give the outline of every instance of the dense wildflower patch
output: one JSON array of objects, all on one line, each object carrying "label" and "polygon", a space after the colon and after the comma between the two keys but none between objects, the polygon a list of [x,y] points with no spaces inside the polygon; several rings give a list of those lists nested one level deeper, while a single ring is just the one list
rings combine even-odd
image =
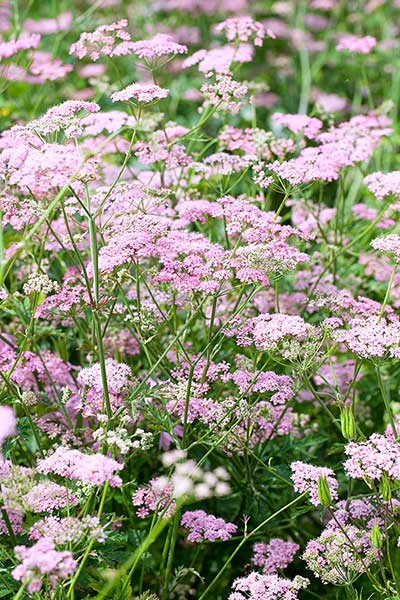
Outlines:
[{"label": "dense wildflower patch", "polygon": [[3,0],[0,11],[0,597],[21,600],[301,600],[314,599],[395,600],[400,597],[400,311],[399,23],[400,2],[312,0],[62,0],[55,2]]}]

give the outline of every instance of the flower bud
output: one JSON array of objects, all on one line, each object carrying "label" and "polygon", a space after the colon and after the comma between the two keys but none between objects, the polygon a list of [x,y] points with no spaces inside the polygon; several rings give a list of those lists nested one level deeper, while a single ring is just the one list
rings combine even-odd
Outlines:
[{"label": "flower bud", "polygon": [[331,502],[331,495],[328,483],[326,477],[320,477],[318,481],[318,497],[321,504],[326,507],[330,506]]},{"label": "flower bud", "polygon": [[377,524],[375,523],[371,531],[371,542],[374,547],[378,550],[382,548],[383,542],[382,535],[379,528]]},{"label": "flower bud", "polygon": [[356,428],[354,416],[353,412],[351,407],[346,407],[346,406],[341,409],[340,417],[341,423],[341,430],[343,437],[350,441],[354,440],[356,436]]},{"label": "flower bud", "polygon": [[384,473],[380,484],[380,492],[382,496],[385,501],[390,501],[392,496],[391,490],[390,481],[386,473]]}]

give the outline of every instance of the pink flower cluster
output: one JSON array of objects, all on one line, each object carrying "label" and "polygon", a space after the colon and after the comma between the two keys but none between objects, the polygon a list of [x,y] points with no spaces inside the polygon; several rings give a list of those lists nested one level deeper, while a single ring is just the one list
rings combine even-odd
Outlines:
[{"label": "pink flower cluster", "polygon": [[385,434],[385,435],[374,433],[366,441],[360,442],[351,442],[345,448],[345,452],[348,458],[343,465],[348,475],[353,478],[360,479],[366,478],[374,480],[381,480],[385,473],[391,479],[396,480],[400,479],[400,443],[394,440],[392,434]]},{"label": "pink flower cluster", "polygon": [[100,543],[104,541],[106,536],[98,518],[89,516],[80,519],[75,517],[65,517],[48,516],[35,522],[30,530],[29,537],[32,540],[39,540],[45,538],[52,541],[58,546],[78,542],[85,538],[89,540],[95,540]]},{"label": "pink flower cluster", "polygon": [[241,64],[251,62],[254,52],[253,47],[247,43],[242,43],[235,47],[227,45],[207,50],[203,49],[197,51],[189,57],[184,60],[182,64],[182,68],[188,68],[197,64],[199,71],[208,75],[212,73],[222,74],[230,72],[233,67],[233,63],[237,63]]},{"label": "pink flower cluster", "polygon": [[56,587],[59,580],[64,580],[70,575],[75,572],[77,565],[70,551],[59,551],[55,549],[55,544],[51,539],[45,538],[41,538],[37,543],[30,547],[22,546],[16,546],[14,550],[17,559],[23,562],[12,570],[13,579],[26,583],[29,593],[38,592],[42,587],[45,578],[47,578],[52,588]]},{"label": "pink flower cluster", "polygon": [[371,51],[376,46],[377,42],[375,38],[371,36],[359,37],[352,35],[347,35],[340,37],[340,38],[336,48],[339,51],[348,51],[356,53],[365,54],[369,54]]},{"label": "pink flower cluster", "polygon": [[374,249],[389,255],[393,257],[396,263],[400,263],[400,236],[393,233],[372,240],[371,245]]},{"label": "pink flower cluster", "polygon": [[101,25],[91,33],[85,32],[81,34],[79,40],[70,46],[69,53],[76,56],[81,60],[87,56],[92,60],[96,61],[102,56],[106,56],[111,57],[128,55],[132,53],[132,47],[131,36],[127,30],[128,22],[125,18],[121,20],[107,25]]},{"label": "pink flower cluster", "polygon": [[15,40],[10,40],[6,42],[0,42],[0,62],[5,59],[7,59],[21,51],[36,48],[39,44],[41,37],[39,34],[31,34],[33,35],[22,36]]},{"label": "pink flower cluster", "polygon": [[256,566],[262,568],[264,574],[273,574],[279,570],[284,569],[293,561],[295,555],[300,548],[299,544],[289,541],[285,541],[279,538],[274,538],[267,543],[257,543],[253,545],[253,552],[252,563]]},{"label": "pink flower cluster", "polygon": [[352,525],[348,525],[340,528],[335,524],[329,524],[319,537],[308,542],[302,557],[306,562],[309,569],[313,571],[314,575],[319,578],[325,583],[332,583],[336,585],[344,585],[350,581],[356,576],[366,572],[369,566],[376,562],[379,558],[380,554],[379,550],[372,545],[370,532]]},{"label": "pink flower cluster", "polygon": [[69,100],[52,107],[40,118],[32,121],[24,128],[16,126],[11,131],[16,135],[26,135],[28,131],[40,136],[45,136],[63,130],[68,137],[77,137],[82,134],[82,128],[78,114],[82,112],[92,114],[96,113],[101,109],[97,103],[78,100]]},{"label": "pink flower cluster", "polygon": [[299,316],[295,315],[287,315],[283,313],[270,314],[260,315],[253,320],[253,329],[252,333],[256,347],[261,350],[272,350],[277,347],[278,343],[287,338],[293,338],[301,342],[313,328]]},{"label": "pink flower cluster", "polygon": [[77,503],[77,499],[75,495],[69,492],[67,497],[67,492],[66,487],[51,481],[43,481],[32,487],[31,490],[24,495],[23,499],[28,509],[34,513],[45,512],[51,512],[67,506],[73,506]]},{"label": "pink flower cluster", "polygon": [[102,485],[107,482],[113,487],[119,487],[123,484],[120,477],[115,475],[115,471],[121,471],[124,466],[113,459],[101,454],[85,454],[78,450],[68,449],[60,445],[52,454],[45,458],[38,461],[37,467],[38,473],[59,475],[69,479],[78,480],[98,486]]},{"label": "pink flower cluster", "polygon": [[222,74],[217,74],[214,83],[209,83],[203,84],[200,90],[209,104],[219,107],[222,110],[227,110],[233,114],[237,114],[243,106],[243,102],[241,101],[248,93],[248,88],[246,84],[236,81],[229,72]]},{"label": "pink flower cluster", "polygon": [[220,23],[215,26],[215,30],[218,34],[223,32],[228,42],[244,42],[253,41],[255,46],[262,46],[266,31],[262,23],[258,22],[247,16],[241,16],[237,17],[231,17]]},{"label": "pink flower cluster", "polygon": [[278,124],[285,126],[294,133],[303,132],[306,137],[310,139],[315,139],[320,131],[323,125],[322,121],[320,119],[313,117],[308,117],[307,115],[297,114],[285,114],[277,112],[272,115],[272,120]]},{"label": "pink flower cluster", "polygon": [[73,22],[73,16],[71,12],[67,11],[59,14],[54,18],[26,19],[23,24],[23,30],[32,33],[51,34],[69,30]]},{"label": "pink flower cluster", "polygon": [[156,512],[159,516],[162,515],[166,518],[170,517],[174,513],[176,504],[172,497],[173,493],[173,484],[160,486],[159,478],[152,478],[147,486],[142,486],[138,488],[132,497],[133,506],[136,507],[136,513],[139,518],[144,519],[152,512]]},{"label": "pink flower cluster", "polygon": [[133,100],[141,104],[146,104],[154,101],[155,100],[159,100],[168,96],[168,90],[162,88],[154,84],[132,84],[121,90],[112,94],[112,102],[121,101],[126,101]]},{"label": "pink flower cluster", "polygon": [[206,540],[212,542],[219,540],[226,541],[236,532],[237,526],[232,523],[226,522],[221,518],[216,517],[201,510],[197,510],[193,511],[187,511],[182,515],[181,524],[184,527],[189,530],[187,541],[194,543],[199,543]]},{"label": "pink flower cluster", "polygon": [[400,196],[400,171],[393,171],[388,173],[376,172],[365,177],[364,181],[369,190],[380,200],[384,199],[388,195]]},{"label": "pink flower cluster", "polygon": [[232,591],[227,600],[298,600],[299,591],[307,587],[309,583],[308,579],[297,576],[292,580],[281,577],[275,574],[267,575],[263,575],[252,571],[248,576],[241,578],[235,580],[232,586]]},{"label": "pink flower cluster", "polygon": [[317,146],[308,146],[301,151],[298,157],[280,163],[277,161],[266,166],[279,177],[287,180],[293,185],[308,183],[312,181],[332,181],[338,179],[341,170],[347,166],[352,166],[359,162],[369,159],[382,137],[390,133],[388,126],[390,122],[387,117],[371,114],[366,116],[362,115],[354,117],[349,121],[342,123],[337,127],[332,127],[328,132],[319,134],[315,140],[321,144]]},{"label": "pink flower cluster", "polygon": [[132,43],[132,52],[142,59],[148,62],[152,62],[160,58],[172,55],[185,54],[187,51],[187,47],[174,41],[172,37],[168,34],[160,33],[151,38],[146,40],[142,40]]},{"label": "pink flower cluster", "polygon": [[334,339],[347,345],[351,351],[361,357],[370,359],[377,358],[382,358],[388,355],[392,356],[398,356],[400,351],[399,347],[400,335],[400,323],[396,321],[390,322],[385,318],[381,318],[377,315],[371,316],[362,316],[353,318],[348,321],[348,328],[339,328],[334,330],[333,335]]},{"label": "pink flower cluster", "polygon": [[292,474],[291,478],[294,484],[294,490],[301,493],[305,492],[309,493],[311,503],[315,506],[320,506],[320,500],[318,494],[318,482],[321,478],[325,478],[327,482],[332,500],[338,499],[338,483],[335,477],[333,470],[329,468],[316,466],[299,461],[297,461],[291,464]]},{"label": "pink flower cluster", "polygon": [[[106,361],[106,366],[107,384],[110,391],[115,394],[121,394],[128,388],[131,374],[131,370],[129,366],[123,363],[118,362],[112,358],[108,358]],[[101,367],[99,363],[96,363],[92,366],[81,369],[78,376],[78,382],[82,387],[86,386],[98,393],[103,392],[103,383],[101,371]]]}]

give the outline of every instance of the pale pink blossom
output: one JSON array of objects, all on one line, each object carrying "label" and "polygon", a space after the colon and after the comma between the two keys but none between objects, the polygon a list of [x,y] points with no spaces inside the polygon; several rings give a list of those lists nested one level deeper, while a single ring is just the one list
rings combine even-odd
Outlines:
[{"label": "pale pink blossom", "polygon": [[127,101],[131,100],[140,103],[149,103],[155,100],[159,100],[168,96],[168,90],[162,88],[154,84],[142,84],[138,83],[136,84],[132,84],[121,90],[112,94],[112,98],[113,102],[120,101]]},{"label": "pale pink blossom", "polygon": [[374,47],[376,46],[377,42],[375,38],[371,36],[359,37],[352,35],[346,35],[340,37],[336,49],[339,51],[347,51],[364,54],[369,54]]}]

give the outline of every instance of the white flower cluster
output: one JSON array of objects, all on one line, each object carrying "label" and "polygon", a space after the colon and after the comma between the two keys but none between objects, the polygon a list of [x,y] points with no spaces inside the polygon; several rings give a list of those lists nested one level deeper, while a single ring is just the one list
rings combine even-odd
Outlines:
[{"label": "white flower cluster", "polygon": [[54,291],[58,291],[60,285],[55,281],[51,280],[46,274],[37,272],[30,275],[27,282],[23,285],[23,290],[26,295],[36,292],[37,293],[48,294]]},{"label": "white flower cluster", "polygon": [[126,428],[120,427],[114,430],[107,431],[103,426],[94,431],[93,436],[98,443],[106,443],[108,447],[115,449],[117,453],[124,455],[135,449],[148,450],[154,445],[154,437],[152,433],[146,432],[142,429],[138,428],[133,434],[128,432]]},{"label": "white flower cluster", "polygon": [[183,450],[174,450],[163,454],[162,461],[165,468],[173,467],[173,473],[169,477],[165,476],[158,477],[157,486],[161,491],[172,484],[173,488],[173,498],[187,497],[197,501],[216,496],[223,496],[229,494],[230,488],[228,482],[229,476],[226,470],[222,467],[218,467],[213,471],[205,471],[198,466],[195,461],[191,459],[187,459],[187,453]]}]

